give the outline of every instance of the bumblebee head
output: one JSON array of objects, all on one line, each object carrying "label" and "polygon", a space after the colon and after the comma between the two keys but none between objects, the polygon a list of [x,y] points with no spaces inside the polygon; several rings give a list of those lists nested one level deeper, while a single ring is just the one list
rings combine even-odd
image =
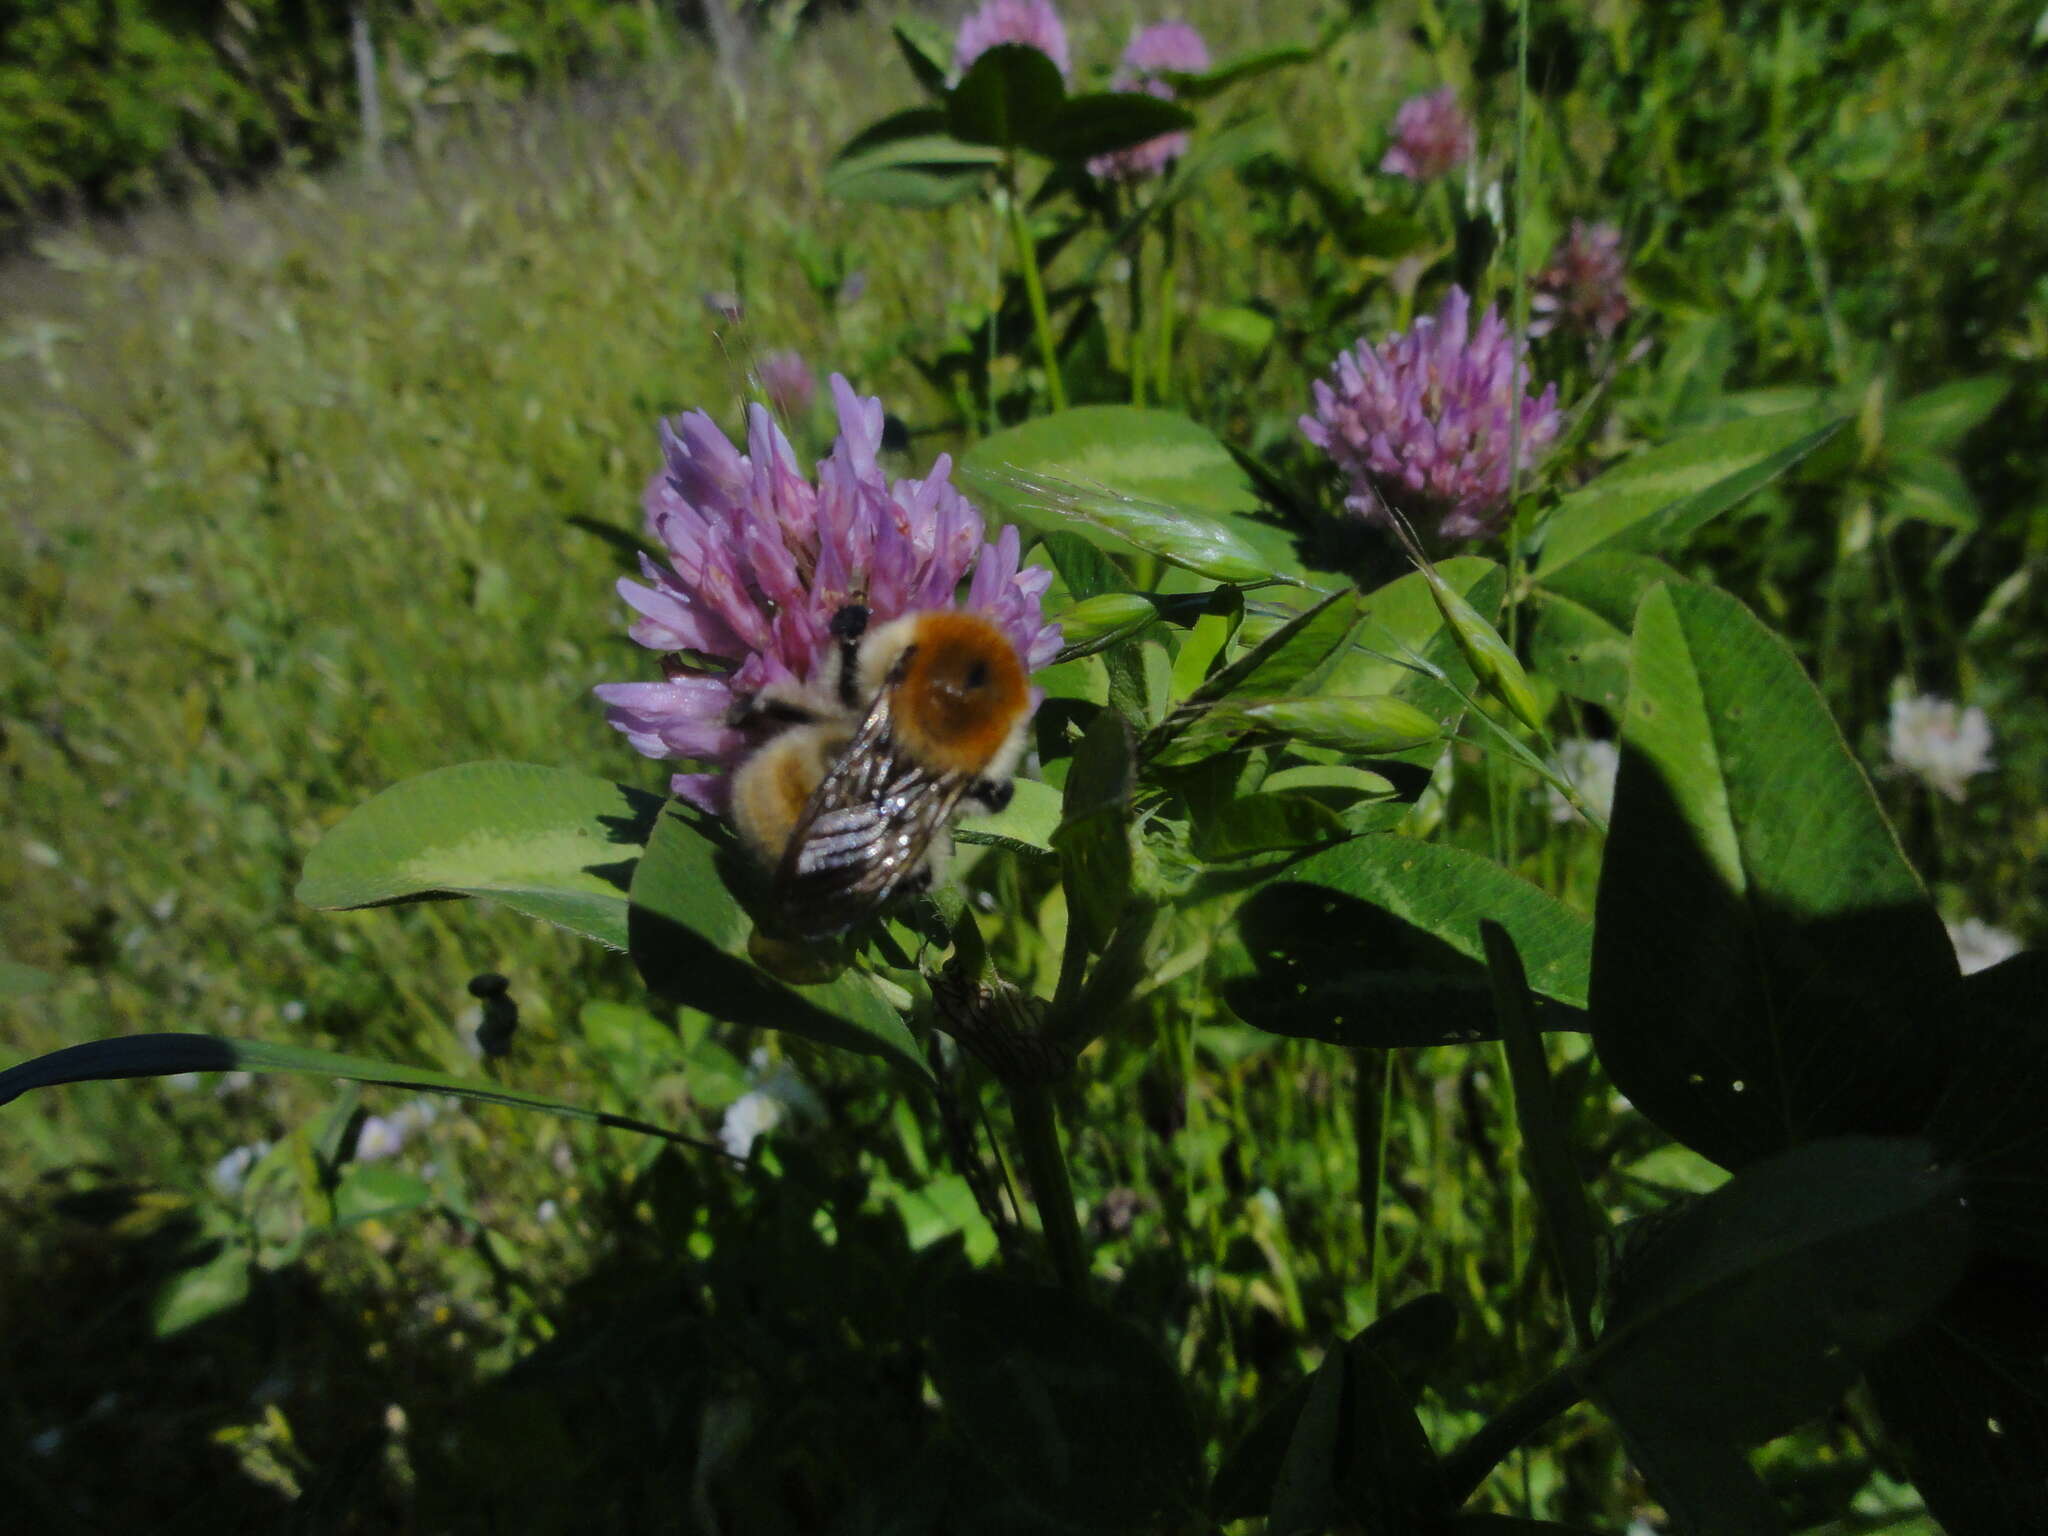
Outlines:
[{"label": "bumblebee head", "polygon": [[875,688],[891,687],[893,725],[902,748],[934,772],[980,775],[990,771],[1014,744],[1029,712],[1029,678],[1012,642],[992,621],[975,612],[945,610],[911,614],[876,631],[863,648],[862,676]]}]

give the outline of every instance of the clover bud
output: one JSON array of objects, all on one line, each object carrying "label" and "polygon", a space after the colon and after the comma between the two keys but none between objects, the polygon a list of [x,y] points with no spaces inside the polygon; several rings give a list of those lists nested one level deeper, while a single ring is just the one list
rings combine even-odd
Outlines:
[{"label": "clover bud", "polygon": [[1515,653],[1498,632],[1462,595],[1453,590],[1427,563],[1421,567],[1437,607],[1478,682],[1495,694],[1521,723],[1540,736],[1544,730],[1542,706]]},{"label": "clover bud", "polygon": [[1286,698],[1230,705],[1227,711],[1246,725],[1311,745],[1368,757],[1384,756],[1425,745],[1441,737],[1440,722],[1411,703],[1391,695],[1369,696]]},{"label": "clover bud", "polygon": [[1157,618],[1157,608],[1151,600],[1140,594],[1127,592],[1111,592],[1083,600],[1061,614],[1059,623],[1067,654],[1084,656],[1135,633]]}]

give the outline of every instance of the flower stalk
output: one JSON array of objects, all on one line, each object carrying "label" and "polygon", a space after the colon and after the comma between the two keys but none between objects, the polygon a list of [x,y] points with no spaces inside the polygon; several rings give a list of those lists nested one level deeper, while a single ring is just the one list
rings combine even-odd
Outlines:
[{"label": "flower stalk", "polygon": [[1004,201],[1015,245],[1021,278],[1025,285],[1046,377],[1048,395],[1054,411],[1067,409],[1067,400],[1035,245],[1021,200],[1016,191],[1013,163],[1006,168]]},{"label": "flower stalk", "polygon": [[1062,1286],[1077,1293],[1084,1290],[1088,1265],[1050,1092],[1043,1081],[1004,1081],[1031,1197],[1040,1219],[1056,1275]]}]

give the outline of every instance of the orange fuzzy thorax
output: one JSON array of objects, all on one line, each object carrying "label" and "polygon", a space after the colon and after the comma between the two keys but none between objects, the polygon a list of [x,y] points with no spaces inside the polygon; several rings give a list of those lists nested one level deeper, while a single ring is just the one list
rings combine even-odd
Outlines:
[{"label": "orange fuzzy thorax", "polygon": [[986,771],[1013,739],[1029,705],[1028,677],[1012,643],[994,623],[974,612],[944,611],[919,615],[892,701],[892,726],[909,755],[938,772],[974,775]]}]

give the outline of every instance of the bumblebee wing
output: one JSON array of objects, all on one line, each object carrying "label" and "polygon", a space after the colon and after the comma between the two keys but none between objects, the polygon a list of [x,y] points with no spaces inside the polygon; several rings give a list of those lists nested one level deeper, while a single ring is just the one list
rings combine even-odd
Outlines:
[{"label": "bumblebee wing", "polygon": [[880,908],[925,869],[933,840],[942,835],[970,783],[966,776],[932,773],[898,750],[891,727],[890,689],[882,689],[852,740],[834,761],[811,796],[787,844],[776,877],[777,901],[791,927],[803,937],[818,938],[840,932]]}]

